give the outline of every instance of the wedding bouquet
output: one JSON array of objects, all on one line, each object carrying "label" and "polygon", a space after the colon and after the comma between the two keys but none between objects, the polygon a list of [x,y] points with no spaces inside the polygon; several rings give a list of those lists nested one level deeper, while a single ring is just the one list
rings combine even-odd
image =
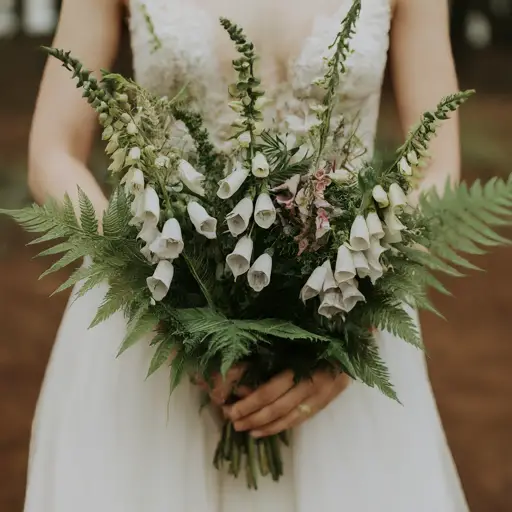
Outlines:
[{"label": "wedding bouquet", "polygon": [[[237,80],[229,87],[231,109],[236,112],[229,150],[219,152],[211,142],[199,114],[190,109],[181,94],[173,99],[157,97],[131,80],[105,71],[100,82],[67,52],[55,49],[46,50],[72,72],[90,105],[98,112],[116,186],[100,224],[88,196],[79,191],[80,216],[76,216],[70,198],[8,213],[29,231],[44,233],[32,243],[59,241],[42,255],[64,254],[45,275],[88,256],[91,262],[77,269],[58,291],[80,284],[76,292],[78,298],[100,283],[110,285],[92,327],[122,310],[129,324],[120,354],[149,333],[154,351],[148,374],[170,364],[172,390],[186,374],[200,374],[208,381],[239,363],[247,369],[241,383],[254,388],[284,369],[291,369],[297,379],[307,379],[317,368],[344,373],[398,400],[374,339],[374,329],[386,330],[421,349],[419,330],[404,306],[436,310],[427,297],[428,286],[448,293],[433,272],[461,275],[456,267],[475,267],[459,253],[482,254],[482,248],[508,242],[494,231],[512,211],[512,180],[491,179],[486,185],[447,187],[442,197],[434,190],[421,196],[417,208],[410,205],[406,197],[426,160],[429,143],[439,124],[471,96],[471,91],[457,93],[442,100],[435,111],[424,114],[388,167],[364,160],[364,149],[344,117],[333,117],[339,83],[343,78],[361,2],[354,1],[330,50],[325,73],[314,85],[324,98],[311,108],[308,134],[300,136],[278,130],[264,116],[265,94],[256,72],[256,51],[241,29],[226,19],[220,20],[240,54],[233,64]],[[273,436],[257,440],[225,423],[214,461],[217,468],[225,464],[235,477],[244,467],[249,487],[257,488],[258,473],[278,480],[283,470],[279,450],[287,435]],[[148,19],[148,34],[158,40]],[[185,134],[175,138],[184,125]]]}]

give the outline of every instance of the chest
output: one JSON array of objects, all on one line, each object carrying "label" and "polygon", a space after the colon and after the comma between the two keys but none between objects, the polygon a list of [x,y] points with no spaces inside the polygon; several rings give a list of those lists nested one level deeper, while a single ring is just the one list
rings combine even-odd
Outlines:
[{"label": "chest", "polygon": [[[285,86],[295,91],[306,91],[313,80],[323,73],[324,57],[329,56],[329,47],[339,30],[341,22],[351,5],[351,0],[145,0],[143,11],[139,0],[129,0],[131,15],[130,21],[135,70],[140,81],[160,93],[168,95],[185,83],[194,88],[196,84],[207,85],[210,92],[219,88],[225,92],[226,83],[233,79],[231,62],[235,56],[233,45],[219,23],[219,17],[226,17],[243,28],[250,40],[254,42],[259,58],[257,72],[268,90]],[[351,77],[345,83],[346,94],[362,94],[379,87],[387,56],[389,26],[391,14],[391,0],[364,0],[352,44],[353,53],[350,58]],[[158,51],[153,50],[152,30],[158,40]]]}]

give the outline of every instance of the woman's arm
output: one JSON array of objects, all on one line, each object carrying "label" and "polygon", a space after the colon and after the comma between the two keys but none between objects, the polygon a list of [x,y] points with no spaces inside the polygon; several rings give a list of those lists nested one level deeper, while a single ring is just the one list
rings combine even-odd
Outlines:
[{"label": "woman's arm", "polygon": [[[390,55],[393,81],[401,125],[404,133],[417,123],[422,113],[434,109],[441,98],[458,91],[458,85],[452,53],[449,31],[449,9],[447,0],[396,0],[391,35]],[[442,190],[449,176],[454,183],[460,178],[460,157],[458,123],[458,115],[452,115],[452,119],[442,123],[437,136],[431,143],[431,158],[419,190],[413,194],[413,198],[421,191],[433,187]]]},{"label": "woman's arm", "polygon": [[[29,146],[29,186],[33,195],[38,202],[43,202],[49,197],[61,199],[67,192],[76,203],[78,186],[88,195],[99,213],[105,208],[107,201],[86,165],[90,152],[96,125],[95,113],[82,97],[68,71],[64,69],[56,59],[49,57],[43,76],[32,124]],[[111,66],[116,54],[120,34],[121,14],[121,4],[119,0],[63,0],[60,19],[53,46],[68,51],[81,60],[88,69],[97,70]]]}]

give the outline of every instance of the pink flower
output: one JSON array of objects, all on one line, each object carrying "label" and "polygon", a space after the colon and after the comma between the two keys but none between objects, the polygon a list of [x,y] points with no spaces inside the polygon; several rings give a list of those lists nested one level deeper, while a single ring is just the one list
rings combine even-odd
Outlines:
[{"label": "pink flower", "polygon": [[315,236],[317,240],[324,236],[327,232],[331,229],[329,219],[326,211],[322,208],[317,210],[316,225],[316,232]]},{"label": "pink flower", "polygon": [[276,200],[279,205],[283,206],[287,209],[293,208],[293,203],[297,193],[298,188],[300,181],[300,175],[296,174],[290,178],[282,184],[271,190],[274,192],[283,191],[283,193],[277,195]]}]

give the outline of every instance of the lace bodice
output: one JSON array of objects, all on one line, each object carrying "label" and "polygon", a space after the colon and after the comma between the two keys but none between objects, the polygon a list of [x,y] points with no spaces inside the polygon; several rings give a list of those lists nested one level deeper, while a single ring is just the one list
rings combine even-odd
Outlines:
[{"label": "lace bodice", "polygon": [[[202,115],[215,143],[221,145],[234,115],[228,106],[228,86],[235,78],[234,70],[229,76],[221,65],[215,42],[218,18],[191,0],[147,0],[143,2],[161,46],[155,51],[150,30],[139,0],[130,0],[130,24],[135,73],[137,81],[157,94],[172,96],[186,84],[189,96]],[[340,85],[339,109],[347,117],[353,114],[358,116],[357,134],[368,150],[372,152],[377,122],[382,81],[387,58],[391,12],[390,0],[364,0],[352,44],[353,51],[347,63],[348,72]],[[307,127],[308,112],[306,107],[309,100],[313,100],[318,92],[312,82],[324,73],[324,57],[330,55],[329,46],[333,41],[352,0],[339,0],[340,5],[335,14],[317,14],[309,35],[305,38],[299,51],[287,62],[286,80],[269,84],[262,84],[271,101],[271,122],[279,122],[285,117],[294,121],[286,126],[296,132]]]}]

